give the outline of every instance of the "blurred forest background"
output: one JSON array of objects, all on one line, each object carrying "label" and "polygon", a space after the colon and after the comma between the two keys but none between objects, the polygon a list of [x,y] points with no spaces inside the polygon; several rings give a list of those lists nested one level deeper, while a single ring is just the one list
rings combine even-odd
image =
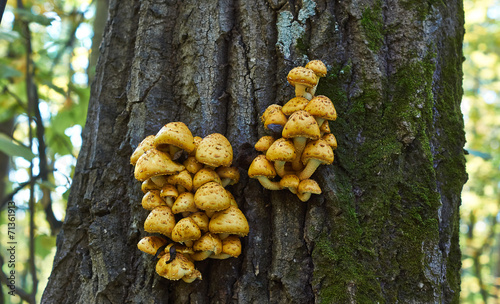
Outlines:
[{"label": "blurred forest background", "polygon": [[[55,252],[55,239],[65,217],[66,201],[77,156],[82,143],[81,138],[100,41],[106,20],[107,0],[51,0],[47,1],[29,0],[9,0],[0,25],[0,259],[1,296],[8,303],[38,303],[50,273]],[[464,42],[464,95],[462,104],[467,136],[467,169],[470,178],[463,190],[461,213],[462,281],[461,303],[500,303],[500,293],[500,149],[500,0],[464,0],[466,34]],[[19,297],[8,296],[7,279],[9,271],[7,250],[8,234],[8,201],[14,201],[16,205],[16,284]]]}]

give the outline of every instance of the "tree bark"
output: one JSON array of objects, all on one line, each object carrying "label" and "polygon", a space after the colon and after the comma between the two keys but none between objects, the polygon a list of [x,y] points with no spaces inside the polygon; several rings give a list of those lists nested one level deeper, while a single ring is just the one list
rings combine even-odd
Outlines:
[{"label": "tree bark", "polygon": [[[43,303],[453,303],[459,302],[460,281],[459,218],[460,193],[465,180],[463,119],[460,111],[462,71],[463,6],[461,1],[354,0],[348,1],[123,1],[111,0],[108,19],[91,96],[83,145],[79,157],[63,228],[58,238],[53,270],[43,297]],[[179,121],[186,123],[194,134],[202,137],[215,132],[224,134],[232,143],[238,167],[248,166],[244,156],[252,153],[252,146],[265,131],[259,117],[270,104],[283,104],[293,96],[293,89],[286,81],[287,71],[312,59],[321,59],[329,68],[328,75],[321,79],[317,93],[331,97],[340,117],[329,125],[339,144],[333,165],[323,166],[313,175],[324,192],[303,203],[287,191],[267,191],[242,171],[242,180],[231,190],[250,223],[250,234],[242,239],[244,248],[240,258],[220,261],[213,260],[196,263],[204,278],[191,284],[168,281],[155,274],[153,263],[135,247],[144,235],[143,223],[148,213],[140,205],[142,194],[139,183],[134,180],[129,157],[139,142],[168,122]]]}]

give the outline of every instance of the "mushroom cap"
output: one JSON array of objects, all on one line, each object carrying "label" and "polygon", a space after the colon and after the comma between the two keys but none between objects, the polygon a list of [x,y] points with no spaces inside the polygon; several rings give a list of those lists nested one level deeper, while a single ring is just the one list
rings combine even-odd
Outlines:
[{"label": "mushroom cap", "polygon": [[191,283],[197,279],[203,280],[202,279],[202,277],[201,272],[196,269],[190,274],[186,275],[182,277],[182,280],[187,283]]},{"label": "mushroom cap", "polygon": [[183,164],[188,172],[192,174],[195,174],[205,166],[201,163],[197,161],[195,156],[189,156],[183,163]]},{"label": "mushroom cap", "polygon": [[297,84],[302,85],[304,85],[308,87],[313,87],[318,83],[318,79],[315,73],[310,69],[303,67],[295,67],[289,72],[287,76],[287,80],[292,86],[296,86]]},{"label": "mushroom cap", "polygon": [[167,182],[173,185],[180,185],[184,187],[187,191],[191,191],[193,187],[193,182],[192,178],[190,174],[187,170],[183,170],[178,173],[174,175],[171,175],[167,177]]},{"label": "mushroom cap", "polygon": [[305,147],[301,157],[301,161],[305,164],[311,159],[315,159],[325,164],[330,164],[334,161],[334,156],[332,148],[324,139],[319,139],[314,141],[310,141]]},{"label": "mushroom cap", "polygon": [[264,126],[267,130],[269,125],[274,124],[284,126],[288,120],[282,110],[282,106],[274,104],[268,107],[261,117],[261,121],[262,120],[264,124]]},{"label": "mushroom cap", "polygon": [[262,136],[257,142],[254,146],[254,148],[258,151],[264,152],[267,151],[267,150],[275,140],[276,139],[272,136]]},{"label": "mushroom cap", "polygon": [[325,77],[327,73],[327,68],[325,64],[322,61],[318,60],[312,60],[308,62],[305,67],[310,69],[319,77]]},{"label": "mushroom cap", "polygon": [[230,201],[230,205],[233,206],[238,207],[238,205],[234,197],[230,191],[226,189],[226,192],[229,197]]},{"label": "mushroom cap", "polygon": [[222,211],[215,213],[212,217],[209,223],[209,231],[213,233],[220,234],[234,234],[240,236],[246,236],[249,232],[249,227],[248,222],[246,218],[240,209],[234,206],[230,206],[230,207]]},{"label": "mushroom cap", "polygon": [[156,135],[154,143],[157,149],[161,149],[161,146],[166,145],[173,145],[187,151],[188,153],[194,151],[195,147],[193,136],[191,132],[187,126],[182,122],[170,122],[162,127]]},{"label": "mushroom cap", "polygon": [[311,179],[305,179],[300,182],[298,187],[297,189],[298,193],[303,194],[307,192],[310,193],[317,194],[321,194],[321,189],[315,180]]},{"label": "mushroom cap", "polygon": [[327,97],[323,95],[319,95],[312,98],[311,100],[304,109],[306,111],[310,113],[311,115],[328,120],[336,120],[337,114],[333,104],[331,100]]},{"label": "mushroom cap", "polygon": [[292,174],[288,174],[284,176],[283,176],[281,180],[280,181],[280,185],[284,188],[292,189],[296,192],[298,188],[300,181],[300,180],[297,175]]},{"label": "mushroom cap", "polygon": [[304,109],[309,102],[307,98],[299,96],[300,97],[295,97],[291,99],[283,106],[282,111],[284,114],[288,116],[299,110],[304,110]]},{"label": "mushroom cap", "polygon": [[165,201],[161,198],[159,190],[149,190],[143,197],[141,203],[142,207],[147,210],[152,210],[157,207],[167,205]]},{"label": "mushroom cap", "polygon": [[233,257],[238,257],[241,253],[241,243],[240,238],[234,235],[230,235],[232,236],[229,236],[223,240],[222,241],[222,253],[224,253],[229,255]]},{"label": "mushroom cap", "polygon": [[293,142],[285,138],[279,138],[269,148],[266,153],[266,158],[271,161],[282,161],[291,162],[296,156],[295,148]]},{"label": "mushroom cap", "polygon": [[174,199],[176,199],[177,198],[179,194],[178,191],[174,185],[169,184],[165,184],[162,188],[160,192],[160,196],[165,200],[166,198],[171,197]]},{"label": "mushroom cap", "polygon": [[276,176],[276,171],[273,164],[268,160],[264,154],[261,154],[256,157],[252,162],[248,170],[248,175],[251,179],[252,178],[259,176],[264,176],[270,178],[272,178]]},{"label": "mushroom cap", "polygon": [[167,264],[167,262],[170,258],[169,252],[166,252],[158,261],[156,265],[156,272],[161,276],[170,280],[179,280],[185,276],[189,276],[193,274],[196,270],[193,263],[185,256],[181,253],[176,253],[174,260]]},{"label": "mushroom cap", "polygon": [[175,201],[171,209],[174,214],[176,214],[186,212],[197,212],[199,211],[194,202],[194,195],[190,192],[185,192],[181,194],[180,194]]},{"label": "mushroom cap", "polygon": [[171,235],[171,239],[175,242],[180,242],[193,241],[199,239],[201,236],[201,231],[194,220],[190,217],[186,217],[179,220],[173,229]]},{"label": "mushroom cap", "polygon": [[159,248],[160,248],[166,244],[167,244],[167,240],[157,236],[146,236],[141,239],[137,245],[138,249],[146,253],[153,255],[155,255]]},{"label": "mushroom cap", "polygon": [[337,142],[336,138],[333,134],[330,133],[323,135],[322,139],[333,149],[333,150],[337,148]]},{"label": "mushroom cap", "polygon": [[303,110],[300,110],[293,113],[289,118],[287,123],[284,127],[282,134],[283,138],[303,137],[315,140],[320,137],[320,132],[319,127],[314,117],[308,112]]},{"label": "mushroom cap", "polygon": [[185,169],[183,166],[171,160],[170,156],[166,153],[153,148],[148,150],[140,156],[136,163],[134,173],[135,178],[140,181],[144,181],[154,176],[163,175],[170,175]]},{"label": "mushroom cap", "polygon": [[207,232],[197,240],[194,242],[193,246],[193,250],[196,251],[211,251],[215,254],[219,254],[222,250],[222,242],[220,238],[215,234],[208,232]]},{"label": "mushroom cap", "polygon": [[196,149],[196,158],[199,162],[213,167],[226,166],[230,166],[232,162],[233,156],[233,152],[232,147],[230,143],[224,135],[217,133],[213,133],[203,138]]},{"label": "mushroom cap", "polygon": [[326,120],[321,124],[320,128],[320,132],[323,134],[325,133],[329,133],[331,132],[328,120]]},{"label": "mushroom cap", "polygon": [[219,176],[221,180],[224,179],[229,179],[232,181],[228,184],[231,185],[237,184],[240,178],[240,174],[238,168],[234,167],[218,167],[216,171],[217,175]]},{"label": "mushroom cap", "polygon": [[159,190],[162,188],[160,187],[154,183],[151,179],[146,179],[148,180],[143,181],[141,185],[141,189],[143,193],[146,193],[151,190]]},{"label": "mushroom cap", "polygon": [[206,213],[202,211],[198,211],[189,215],[189,217],[193,219],[202,232],[208,232],[209,218]]},{"label": "mushroom cap", "polygon": [[213,169],[207,168],[203,168],[196,173],[193,179],[193,190],[195,191],[200,187],[205,184],[209,182],[215,182],[219,184],[223,184],[218,174]]},{"label": "mushroom cap", "polygon": [[194,140],[195,149],[190,153],[189,152],[189,156],[195,156],[196,152],[196,150],[199,144],[202,140],[203,139],[199,136],[194,136],[193,140]]},{"label": "mushroom cap", "polygon": [[135,165],[140,156],[145,153],[148,149],[154,148],[154,140],[155,136],[153,135],[149,135],[141,141],[137,147],[134,151],[130,158],[130,164]]},{"label": "mushroom cap", "polygon": [[162,188],[166,183],[167,185],[167,179],[168,175],[157,175],[159,176],[154,176],[150,178],[151,181],[159,187]]},{"label": "mushroom cap", "polygon": [[197,207],[202,210],[213,211],[217,211],[225,209],[230,206],[230,199],[227,194],[226,189],[216,182],[209,182],[199,187],[194,196],[194,200]]},{"label": "mushroom cap", "polygon": [[160,206],[153,209],[149,214],[144,223],[144,231],[152,233],[160,233],[169,237],[170,237],[172,231],[175,226],[175,220],[174,215],[171,210],[169,206]]}]

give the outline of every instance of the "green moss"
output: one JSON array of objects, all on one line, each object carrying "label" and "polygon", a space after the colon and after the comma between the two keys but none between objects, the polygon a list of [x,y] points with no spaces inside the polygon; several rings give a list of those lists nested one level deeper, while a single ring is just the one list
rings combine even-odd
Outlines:
[{"label": "green moss", "polygon": [[381,2],[377,1],[374,5],[364,10],[362,15],[361,24],[363,26],[370,50],[377,52],[382,47],[384,39],[384,29]]}]

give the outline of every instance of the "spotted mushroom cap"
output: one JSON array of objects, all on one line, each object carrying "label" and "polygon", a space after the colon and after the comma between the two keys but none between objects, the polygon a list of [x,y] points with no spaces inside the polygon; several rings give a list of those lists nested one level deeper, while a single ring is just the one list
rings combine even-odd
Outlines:
[{"label": "spotted mushroom cap", "polygon": [[285,115],[282,110],[282,106],[274,104],[268,107],[262,116],[261,119],[263,121],[264,125],[265,128],[268,129],[268,126],[272,124],[283,126],[285,125],[287,121],[287,117]]},{"label": "spotted mushroom cap", "polygon": [[275,140],[276,139],[272,136],[262,136],[257,142],[254,146],[254,148],[258,151],[263,152],[267,151],[267,150]]},{"label": "spotted mushroom cap", "polygon": [[193,178],[193,190],[195,191],[200,187],[205,184],[209,182],[215,182],[219,184],[223,184],[218,174],[213,169],[207,168],[203,168],[197,172]]},{"label": "spotted mushroom cap", "polygon": [[174,215],[171,210],[168,206],[160,206],[153,209],[149,214],[144,223],[144,231],[152,233],[160,233],[169,237],[170,237],[172,231],[175,226],[175,220]]},{"label": "spotted mushroom cap", "polygon": [[222,243],[220,238],[215,234],[208,232],[195,241],[193,245],[193,250],[196,251],[211,251],[216,254],[219,254],[222,250]]},{"label": "spotted mushroom cap", "polygon": [[222,211],[215,213],[210,220],[209,225],[209,231],[216,234],[234,234],[240,236],[246,236],[249,232],[249,227],[248,222],[246,218],[240,209],[234,206],[230,206],[230,207]]},{"label": "spotted mushroom cap", "polygon": [[202,232],[208,232],[209,218],[207,215],[204,211],[199,211],[189,215],[189,217],[193,219],[198,226]]},{"label": "spotted mushroom cap", "polygon": [[295,148],[293,142],[285,138],[280,138],[275,141],[266,152],[266,158],[271,161],[284,161],[291,162],[296,156]]},{"label": "spotted mushroom cap", "polygon": [[309,102],[307,98],[299,96],[300,97],[295,97],[291,99],[283,106],[282,111],[284,114],[288,116],[299,110],[304,110],[304,109]]},{"label": "spotted mushroom cap", "polygon": [[171,209],[174,214],[176,214],[186,212],[197,212],[199,211],[194,202],[194,195],[190,192],[185,192],[181,194],[180,194],[175,201]]},{"label": "spotted mushroom cap", "polygon": [[167,177],[167,182],[173,185],[179,185],[183,187],[188,191],[191,191],[193,187],[193,182],[192,178],[190,174],[187,170],[183,170],[178,173],[179,174],[172,175]]},{"label": "spotted mushroom cap", "polygon": [[320,138],[320,132],[319,127],[316,121],[312,115],[308,111],[300,110],[293,113],[289,118],[287,123],[284,128],[281,135],[285,138],[301,137],[305,137],[314,140]]},{"label": "spotted mushroom cap", "polygon": [[310,69],[303,67],[295,67],[288,73],[287,78],[288,82],[293,86],[297,85],[295,84],[300,84],[304,85],[308,87],[313,87],[318,83],[318,79],[315,73]]},{"label": "spotted mushroom cap", "polygon": [[130,161],[131,165],[135,165],[140,156],[145,153],[148,149],[154,148],[154,142],[155,136],[153,135],[149,135],[141,141],[131,156]]},{"label": "spotted mushroom cap", "polygon": [[156,147],[161,150],[161,146],[166,145],[173,145],[178,147],[188,152],[192,152],[195,148],[193,136],[191,132],[187,126],[182,122],[172,122],[163,126],[157,134],[156,134],[154,142]]},{"label": "spotted mushroom cap", "polygon": [[328,120],[326,120],[321,124],[320,128],[320,132],[323,134],[330,133],[331,131]]},{"label": "spotted mushroom cap", "polygon": [[154,183],[151,179],[146,179],[148,180],[143,181],[141,185],[141,191],[144,193],[146,193],[151,190],[159,190],[162,188],[160,187]]},{"label": "spotted mushroom cap", "polygon": [[161,198],[159,190],[149,190],[143,197],[141,203],[142,207],[147,210],[152,210],[157,207],[167,205],[165,201]]},{"label": "spotted mushroom cap", "polygon": [[163,175],[170,175],[180,171],[184,170],[184,166],[177,163],[171,160],[170,156],[166,153],[155,149],[149,149],[138,159],[135,166],[134,175],[136,179],[140,181],[144,181],[154,176]]},{"label": "spotted mushroom cap", "polygon": [[296,193],[297,190],[300,182],[300,180],[298,176],[294,174],[288,174],[284,176],[283,176],[281,180],[280,181],[280,185],[284,188],[289,188],[292,193]]},{"label": "spotted mushroom cap", "polygon": [[167,244],[167,240],[163,238],[156,236],[146,236],[141,239],[137,245],[138,249],[146,253],[153,255],[155,255],[159,248],[160,248],[166,244]]},{"label": "spotted mushroom cap", "polygon": [[174,242],[184,242],[198,240],[201,236],[201,231],[193,219],[189,217],[185,217],[178,221],[172,231],[171,238]]},{"label": "spotted mushroom cap", "polygon": [[333,134],[329,133],[324,135],[323,135],[322,139],[325,140],[326,143],[331,146],[331,147],[334,151],[337,147],[337,142],[336,138]]},{"label": "spotted mushroom cap", "polygon": [[301,158],[302,163],[305,164],[311,159],[315,159],[320,161],[325,164],[330,164],[334,161],[334,156],[332,148],[324,139],[320,139],[313,141],[309,142],[304,149]]},{"label": "spotted mushroom cap", "polygon": [[238,168],[234,167],[218,167],[216,171],[217,175],[219,176],[221,180],[225,179],[229,179],[230,180],[229,185],[232,185],[237,184],[240,178],[240,174]]},{"label": "spotted mushroom cap", "polygon": [[218,183],[214,182],[209,182],[199,187],[194,196],[194,200],[197,207],[202,210],[211,211],[217,211],[225,209],[230,206],[230,199],[224,187]]},{"label": "spotted mushroom cap", "polygon": [[[156,272],[161,276],[170,280],[177,280],[181,279],[186,276],[191,276],[196,270],[193,262],[189,260],[186,256],[181,253],[176,253],[174,260],[169,263],[166,262],[170,260],[170,255],[167,251],[158,261],[156,265]],[[201,273],[200,278],[201,280]]]},{"label": "spotted mushroom cap", "polygon": [[229,255],[233,257],[238,257],[241,253],[241,243],[240,238],[234,235],[232,235],[222,240],[222,252]]},{"label": "spotted mushroom cap", "polygon": [[263,155],[258,155],[252,162],[248,170],[248,175],[251,179],[252,178],[259,176],[264,176],[270,178],[272,178],[276,176],[276,171],[273,164],[267,159],[265,155],[261,154]]},{"label": "spotted mushroom cap", "polygon": [[322,61],[318,60],[312,60],[308,62],[305,67],[312,70],[318,77],[325,77],[327,73],[327,68],[325,64]]},{"label": "spotted mushroom cap", "polygon": [[321,194],[321,189],[315,180],[311,179],[304,179],[299,183],[298,190],[297,188],[298,193],[302,194],[306,193]]},{"label": "spotted mushroom cap", "polygon": [[197,161],[195,156],[189,156],[183,163],[183,164],[188,172],[192,174],[195,174],[205,166],[201,163]]},{"label": "spotted mushroom cap", "polygon": [[336,120],[337,114],[333,104],[331,100],[327,97],[323,95],[319,95],[311,99],[311,100],[304,109],[306,111],[310,113],[311,115],[328,120]]},{"label": "spotted mushroom cap", "polygon": [[162,188],[160,192],[160,195],[162,199],[167,200],[167,198],[172,198],[172,202],[177,198],[179,194],[178,191],[174,185],[169,184],[165,184]]},{"label": "spotted mushroom cap", "polygon": [[224,135],[218,133],[214,133],[209,135],[202,139],[198,146],[196,150],[196,158],[199,162],[207,165],[213,167],[226,166],[230,166],[232,162],[233,156],[233,152],[232,147],[230,143]]}]

